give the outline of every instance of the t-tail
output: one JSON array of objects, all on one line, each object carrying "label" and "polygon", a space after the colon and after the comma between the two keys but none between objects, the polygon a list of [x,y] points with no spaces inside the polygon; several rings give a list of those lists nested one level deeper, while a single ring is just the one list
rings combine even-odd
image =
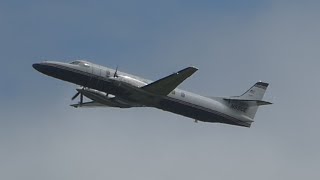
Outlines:
[{"label": "t-tail", "polygon": [[239,125],[250,127],[252,123],[257,111],[259,106],[273,104],[270,102],[264,101],[262,100],[265,93],[269,84],[267,83],[262,82],[258,82],[243,94],[240,96],[235,96],[228,98],[224,98],[224,100],[228,102],[230,108],[235,110],[237,111],[244,117],[243,120],[240,120]]}]

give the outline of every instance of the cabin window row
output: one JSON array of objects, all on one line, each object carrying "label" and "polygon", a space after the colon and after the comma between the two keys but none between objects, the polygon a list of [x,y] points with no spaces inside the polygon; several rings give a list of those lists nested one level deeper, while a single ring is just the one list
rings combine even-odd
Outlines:
[{"label": "cabin window row", "polygon": [[[186,97],[186,94],[183,92],[181,92],[180,96],[181,94],[181,97]],[[175,95],[176,93],[175,89],[174,91],[173,89],[172,94]]]}]

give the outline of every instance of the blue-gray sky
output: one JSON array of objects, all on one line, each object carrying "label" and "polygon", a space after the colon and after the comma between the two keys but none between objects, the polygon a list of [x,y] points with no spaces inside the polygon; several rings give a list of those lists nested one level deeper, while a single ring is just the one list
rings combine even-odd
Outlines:
[{"label": "blue-gray sky", "polygon": [[[239,1],[192,0],[136,1],[46,1],[32,0],[28,1],[2,0],[0,4],[0,60],[1,64],[0,81],[0,179],[12,180],[101,179],[182,179],[186,180],[199,179],[260,179],[290,179],[294,180],[319,178],[320,157],[318,104],[320,88],[319,82],[320,52],[320,3],[316,1],[255,1],[251,0]],[[200,70],[180,87],[204,95],[218,96],[239,95],[259,79],[271,83],[265,99],[273,101],[274,105],[259,109],[255,122],[250,129],[221,124],[195,123],[190,119],[150,108],[125,110],[111,109],[74,109],[68,106],[71,102],[70,98],[75,92],[75,85],[44,76],[31,68],[32,63],[44,60],[58,60],[67,62],[76,59],[86,59],[99,64],[111,67],[119,66],[121,70],[155,80],[189,65],[197,66]]]}]

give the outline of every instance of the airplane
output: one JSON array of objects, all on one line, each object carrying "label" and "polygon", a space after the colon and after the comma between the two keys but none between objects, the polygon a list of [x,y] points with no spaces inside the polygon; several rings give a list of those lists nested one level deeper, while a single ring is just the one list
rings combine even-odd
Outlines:
[{"label": "airplane", "polygon": [[[79,103],[70,105],[76,108],[85,107],[108,107],[121,108],[144,107],[151,107],[156,108],[191,118],[196,122],[200,121],[214,123],[221,123],[245,127],[251,127],[255,116],[259,106],[272,104],[271,102],[263,101],[262,99],[269,84],[261,81],[256,83],[248,90],[240,96],[222,97],[209,97],[203,96],[186,91],[177,88],[182,82],[199,70],[195,67],[188,67],[156,81],[149,80],[123,72],[118,71],[118,67],[115,69],[105,67],[83,60],[77,60],[70,63],[59,62],[55,61],[48,61],[32,64],[33,68],[42,73],[49,76],[78,85],[77,92],[71,99],[73,100],[80,96]],[[84,102],[84,96],[92,101]]]}]

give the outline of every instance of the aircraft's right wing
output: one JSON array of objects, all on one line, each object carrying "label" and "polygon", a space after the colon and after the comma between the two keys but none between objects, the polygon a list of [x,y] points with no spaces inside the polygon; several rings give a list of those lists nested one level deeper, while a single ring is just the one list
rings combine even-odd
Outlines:
[{"label": "aircraft's right wing", "polygon": [[194,67],[188,67],[178,72],[163,78],[159,80],[142,87],[142,89],[150,93],[158,95],[167,95],[172,91],[180,84],[189,77],[197,71],[198,69]]}]

